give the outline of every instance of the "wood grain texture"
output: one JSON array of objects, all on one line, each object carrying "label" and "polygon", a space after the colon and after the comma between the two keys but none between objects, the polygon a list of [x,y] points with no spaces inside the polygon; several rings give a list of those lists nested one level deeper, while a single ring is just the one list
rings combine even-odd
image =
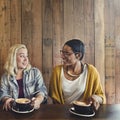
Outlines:
[{"label": "wood grain texture", "polygon": [[95,26],[95,52],[94,50],[95,54],[94,52],[95,57],[94,55],[95,61],[95,65],[98,70],[100,74],[102,84],[104,89],[106,88],[104,88],[105,80],[105,67],[104,69],[105,61],[104,63],[105,58],[104,43],[104,0],[95,0],[94,6],[94,10]]},{"label": "wood grain texture", "polygon": [[115,41],[115,51],[114,55],[115,67],[114,65],[115,73],[115,79],[114,77],[115,83],[115,87],[116,91],[115,92],[115,96],[116,98],[115,103],[120,103],[120,93],[119,95],[120,91],[120,9],[119,11],[120,7],[120,1],[119,0],[115,0],[114,3],[114,7],[115,21],[115,26],[114,24],[115,28],[114,26],[115,34],[114,32],[115,36],[114,34],[115,38],[114,37]]},{"label": "wood grain texture", "polygon": [[43,58],[42,56],[43,62],[43,74],[47,87],[48,89],[49,87],[49,82],[51,74],[52,70],[51,72],[53,65],[53,60],[52,62],[53,58],[53,19],[52,15],[53,17],[52,7],[53,9],[52,4],[52,0],[49,0],[45,1],[43,0],[43,2],[42,6],[43,12],[44,13],[42,17],[43,17],[43,35],[42,33],[43,37],[42,35],[43,39],[42,45],[43,51]]},{"label": "wood grain texture", "polygon": [[105,23],[104,22],[105,26],[105,43],[104,41],[105,45],[105,80],[106,94],[107,98],[110,98],[106,100],[108,101],[107,102],[112,104],[113,103],[114,103],[116,98],[115,95],[116,88],[114,87],[116,87],[115,84],[115,40],[114,36],[115,24],[114,26],[115,18],[115,7],[112,0],[108,0],[110,1],[105,1],[105,19],[104,17]]},{"label": "wood grain texture", "polygon": [[10,46],[17,43],[21,43],[25,44],[28,48],[30,61],[32,65],[39,68],[43,74],[44,79],[48,89],[49,87],[49,82],[52,70],[55,65],[61,64],[60,52],[59,51],[62,47],[65,42],[70,39],[77,38],[81,39],[85,43],[86,51],[83,61],[94,65],[98,70],[100,74],[102,84],[106,94],[107,99],[107,103],[120,103],[120,94],[119,96],[120,88],[120,79],[119,81],[120,75],[120,33],[120,0],[0,0],[0,76],[4,72],[3,68]]},{"label": "wood grain texture", "polygon": [[1,68],[0,73],[1,76],[3,73],[3,67],[5,62],[6,56],[7,58],[7,54],[10,44],[10,1],[6,0],[0,0],[0,70]]},{"label": "wood grain texture", "polygon": [[21,18],[21,1],[19,0],[12,0],[10,3],[10,43],[11,45],[21,43],[21,21],[22,23]]},{"label": "wood grain texture", "polygon": [[63,36],[64,32],[63,30],[64,28],[64,19],[63,17],[64,13],[63,6],[64,8],[63,4],[63,0],[59,0],[59,1],[54,0],[52,7],[53,9],[53,66],[55,66],[59,64],[61,64],[61,60],[60,51],[62,48],[63,43],[64,45],[64,34]]}]

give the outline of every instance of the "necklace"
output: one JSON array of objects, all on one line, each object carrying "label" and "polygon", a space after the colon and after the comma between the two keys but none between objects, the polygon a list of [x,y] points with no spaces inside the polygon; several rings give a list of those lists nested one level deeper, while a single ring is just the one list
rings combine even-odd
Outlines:
[{"label": "necklace", "polygon": [[66,72],[69,76],[74,77],[78,77],[83,71],[84,66],[82,62],[81,65],[81,72],[77,74],[72,74],[69,70],[68,72],[68,68]]},{"label": "necklace", "polygon": [[67,71],[67,74],[72,77],[76,77],[80,75],[78,74],[73,74],[69,72],[71,71]]}]

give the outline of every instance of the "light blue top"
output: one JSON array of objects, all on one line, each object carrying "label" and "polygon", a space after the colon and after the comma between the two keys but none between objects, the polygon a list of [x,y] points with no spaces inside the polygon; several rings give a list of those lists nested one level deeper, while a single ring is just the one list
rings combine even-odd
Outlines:
[{"label": "light blue top", "polygon": [[[33,97],[37,94],[40,94],[44,96],[42,97],[47,97],[47,91],[42,75],[40,71],[38,71],[40,70],[34,67],[33,66],[30,70],[26,71],[24,71],[23,76],[23,87],[24,97],[31,99]],[[8,79],[8,76],[5,72],[1,78],[0,94],[0,100],[4,97],[11,97],[15,99],[18,98],[19,91],[19,87],[17,82],[14,76],[10,76]]]}]

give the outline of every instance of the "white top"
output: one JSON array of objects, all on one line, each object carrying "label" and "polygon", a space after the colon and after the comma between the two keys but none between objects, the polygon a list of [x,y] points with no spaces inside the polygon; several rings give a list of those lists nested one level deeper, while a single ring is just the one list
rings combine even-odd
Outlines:
[{"label": "white top", "polygon": [[64,73],[63,75],[64,71],[63,73],[63,67],[61,73],[62,84],[62,88],[64,96],[65,102],[66,103],[70,104],[72,101],[76,100],[80,100],[80,98],[85,90],[86,83],[88,70],[86,65],[85,63],[83,70],[83,71],[78,78],[72,81],[69,80],[65,78]]}]

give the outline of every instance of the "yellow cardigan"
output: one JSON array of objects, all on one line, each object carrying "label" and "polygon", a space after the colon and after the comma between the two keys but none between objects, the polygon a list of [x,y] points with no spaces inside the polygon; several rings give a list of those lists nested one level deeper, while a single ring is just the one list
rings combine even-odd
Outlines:
[{"label": "yellow cardigan", "polygon": [[[97,95],[101,97],[102,97],[103,101],[103,104],[107,103],[106,102],[106,98],[102,88],[102,86],[100,82],[100,78],[99,74],[97,70],[93,65],[87,64],[88,68],[88,72],[86,86],[85,90],[83,94],[82,101],[86,101],[87,99],[88,98],[93,95]],[[62,91],[61,78],[61,68],[64,66],[60,65],[58,66],[56,66],[53,70],[52,75],[50,80],[49,91],[49,95],[53,100],[54,101],[55,101],[60,104],[64,104],[64,102],[65,104],[63,95]]]}]

